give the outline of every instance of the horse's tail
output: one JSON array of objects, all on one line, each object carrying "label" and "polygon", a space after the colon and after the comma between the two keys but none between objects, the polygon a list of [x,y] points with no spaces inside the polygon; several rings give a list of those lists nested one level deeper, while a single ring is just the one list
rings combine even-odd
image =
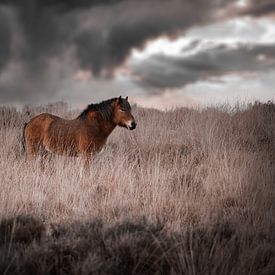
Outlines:
[{"label": "horse's tail", "polygon": [[25,129],[27,125],[27,123],[25,123],[22,131],[21,141],[22,153],[25,153],[26,149],[25,134]]}]

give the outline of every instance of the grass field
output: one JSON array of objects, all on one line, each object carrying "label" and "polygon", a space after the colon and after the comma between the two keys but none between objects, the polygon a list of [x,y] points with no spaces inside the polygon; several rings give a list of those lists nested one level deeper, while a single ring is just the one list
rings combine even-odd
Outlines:
[{"label": "grass field", "polygon": [[225,106],[208,108],[201,110],[182,108],[167,112],[133,107],[133,113],[138,124],[136,131],[116,128],[109,138],[106,147],[92,159],[89,177],[81,177],[81,161],[76,158],[55,156],[42,160],[38,157],[35,161],[27,162],[20,146],[20,141],[23,125],[33,116],[45,111],[72,119],[80,112],[68,110],[67,105],[60,103],[39,107],[25,107],[20,112],[11,107],[0,107],[0,176],[1,180],[0,197],[0,273],[11,274],[275,274],[275,104],[270,103],[231,107]]}]

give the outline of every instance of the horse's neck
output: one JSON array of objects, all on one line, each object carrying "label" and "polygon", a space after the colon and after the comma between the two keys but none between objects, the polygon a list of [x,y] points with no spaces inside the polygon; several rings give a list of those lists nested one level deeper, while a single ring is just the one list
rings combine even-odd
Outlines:
[{"label": "horse's neck", "polygon": [[97,120],[98,124],[99,132],[102,136],[103,137],[107,138],[109,136],[116,126],[112,121],[108,121],[103,119],[104,118],[98,118]]},{"label": "horse's neck", "polygon": [[101,139],[105,139],[109,136],[116,126],[112,121],[109,121],[101,117],[101,115],[95,114],[87,120],[86,119],[86,124],[87,122],[89,128],[93,130],[94,131],[90,134],[103,138]]}]

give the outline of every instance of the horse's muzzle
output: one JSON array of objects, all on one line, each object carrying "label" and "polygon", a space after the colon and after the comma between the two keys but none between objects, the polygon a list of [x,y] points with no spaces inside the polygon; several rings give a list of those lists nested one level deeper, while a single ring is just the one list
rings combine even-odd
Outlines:
[{"label": "horse's muzzle", "polygon": [[137,125],[136,122],[132,122],[130,127],[129,128],[130,130],[134,130],[135,129]]}]

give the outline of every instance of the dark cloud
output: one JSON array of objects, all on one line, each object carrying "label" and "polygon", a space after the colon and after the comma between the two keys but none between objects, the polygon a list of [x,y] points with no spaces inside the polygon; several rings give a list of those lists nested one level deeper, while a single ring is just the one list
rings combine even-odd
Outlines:
[{"label": "dark cloud", "polygon": [[11,52],[11,32],[7,19],[7,17],[6,12],[0,9],[0,39],[1,43],[0,48],[0,74],[7,64],[8,63]]},{"label": "dark cloud", "polygon": [[31,3],[32,5],[34,4],[40,7],[41,8],[51,7],[59,9],[59,11],[67,11],[84,8],[88,8],[92,6],[101,5],[108,5],[112,4],[117,3],[124,0],[35,0],[37,1],[29,0],[0,0],[0,4],[19,6],[28,5]]},{"label": "dark cloud", "polygon": [[[103,1],[95,0],[94,1],[82,0],[57,1],[49,0],[26,0],[22,1],[18,0],[7,0],[0,2],[0,7],[4,7],[12,9],[14,15],[13,19],[17,25],[17,28],[12,30],[16,33],[10,33],[7,35],[18,35],[22,37],[21,44],[16,48],[16,52],[10,52],[6,54],[6,58],[10,59],[15,56],[20,59],[21,62],[25,64],[27,70],[32,70],[36,72],[39,70],[45,71],[48,59],[54,57],[60,57],[65,50],[73,44],[73,37],[81,27],[80,12],[81,10],[98,6],[115,4],[123,0],[107,0]],[[1,31],[0,36],[1,41],[4,41],[4,35]],[[5,22],[4,26],[0,28],[8,26],[6,22]],[[1,21],[8,21],[5,18]]]},{"label": "dark cloud", "polygon": [[275,13],[275,1],[273,0],[251,0],[247,2],[247,7],[240,11],[242,12],[239,12],[243,15],[260,16],[266,15],[268,14]]},{"label": "dark cloud", "polygon": [[201,24],[212,21],[215,13],[218,9],[222,7],[221,2],[226,3],[226,1],[214,1],[210,4],[203,0],[189,1],[185,1],[173,0],[169,1],[159,0],[145,0],[140,5],[140,1],[125,1],[108,10],[96,10],[91,16],[99,19],[96,24],[91,24],[91,28],[87,29],[76,36],[75,40],[78,59],[81,66],[87,69],[91,69],[95,74],[99,74],[104,70],[111,71],[125,61],[133,48],[140,48],[149,40],[164,35],[172,36],[189,28],[192,26]]},{"label": "dark cloud", "polygon": [[156,55],[138,64],[133,65],[133,75],[139,85],[151,88],[151,92],[158,92],[161,90],[169,88],[179,88],[198,81],[210,79],[212,77],[224,75],[231,73],[240,74],[247,72],[267,71],[268,70],[275,69],[275,45],[240,45],[236,48],[229,48],[224,45],[220,45],[207,50],[201,51],[194,55],[190,55],[185,57],[174,57],[163,55]]},{"label": "dark cloud", "polygon": [[[46,1],[38,0],[10,1],[6,1],[0,1],[0,39],[1,43],[0,48],[0,102],[31,102],[42,101],[52,97],[56,94],[61,85],[63,77],[71,77],[72,71],[69,70],[68,65],[74,65],[73,56],[71,62],[65,60],[67,51],[73,46],[73,37],[76,33],[80,25],[79,15],[84,8],[101,6],[105,3],[113,4],[119,1],[76,1]],[[12,65],[7,67],[8,63]]]},{"label": "dark cloud", "polygon": [[[171,37],[180,33],[195,25],[205,24],[214,20],[218,11],[226,8],[226,4],[233,2],[229,0],[214,0],[210,2],[203,0],[186,1],[178,0],[146,0],[142,1],[134,0],[0,0],[0,37],[1,45],[0,50],[0,99],[8,101],[8,98],[14,99],[18,93],[18,98],[40,98],[42,93],[53,94],[52,89],[58,89],[58,83],[62,81],[60,73],[60,64],[64,66],[64,71],[63,76],[71,79],[72,75],[65,75],[69,71],[83,69],[92,71],[95,76],[112,75],[113,71],[124,63],[133,48],[143,47],[148,40],[164,35]],[[9,10],[8,15],[2,16],[1,9]],[[7,68],[9,63],[15,65],[16,69]],[[17,78],[18,67],[22,71]],[[66,66],[71,66],[73,70],[68,70]],[[69,56],[70,62],[64,61]],[[5,72],[4,81],[1,75]],[[48,65],[54,63],[59,65]]]},{"label": "dark cloud", "polygon": [[103,71],[111,71],[125,61],[132,48],[141,47],[147,40],[163,35],[172,35],[179,31],[183,31],[191,26],[204,23],[213,20],[213,16],[218,9],[223,7],[229,0],[217,0],[207,4],[205,0],[187,1],[173,0],[169,1],[159,0],[145,0],[141,3],[137,0],[91,0],[68,0],[23,0],[5,0],[1,4],[12,7],[16,15],[18,26],[17,32],[23,37],[23,42],[17,50],[17,54],[26,65],[34,66],[34,70],[45,67],[45,59],[58,56],[67,48],[74,47],[80,67],[93,70],[94,74],[99,74]]}]

